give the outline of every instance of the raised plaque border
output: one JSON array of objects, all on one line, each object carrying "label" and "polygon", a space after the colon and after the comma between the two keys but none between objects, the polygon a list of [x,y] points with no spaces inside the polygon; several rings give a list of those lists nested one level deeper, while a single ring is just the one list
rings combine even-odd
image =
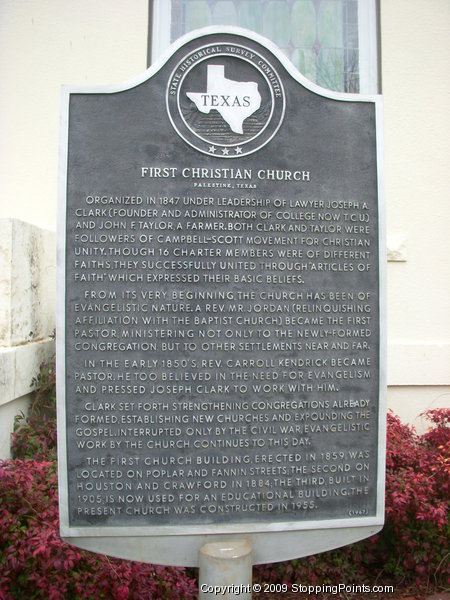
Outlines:
[{"label": "raised plaque border", "polygon": [[[56,344],[57,366],[57,405],[60,523],[60,534],[63,539],[81,548],[122,558],[152,563],[180,566],[198,566],[198,551],[206,542],[225,541],[231,537],[245,538],[253,546],[253,564],[282,561],[309,555],[345,545],[373,535],[381,529],[384,521],[386,422],[386,347],[386,242],[384,186],[383,127],[383,108],[381,95],[349,94],[327,90],[306,79],[280,50],[269,40],[251,31],[235,27],[208,27],[191,32],[180,38],[146,71],[123,83],[98,86],[67,85],[62,87],[61,104],[58,196],[57,275],[57,333]],[[171,525],[148,527],[69,527],[66,440],[65,379],[65,266],[66,242],[65,238],[69,119],[69,102],[71,94],[114,93],[130,89],[146,81],[161,69],[176,51],[189,41],[213,34],[230,34],[252,39],[273,53],[291,76],[304,87],[320,96],[344,102],[372,102],[375,108],[378,183],[379,255],[379,300],[380,306],[379,357],[380,361],[377,484],[377,509],[375,517],[322,520],[304,522],[248,523],[195,526]]]}]

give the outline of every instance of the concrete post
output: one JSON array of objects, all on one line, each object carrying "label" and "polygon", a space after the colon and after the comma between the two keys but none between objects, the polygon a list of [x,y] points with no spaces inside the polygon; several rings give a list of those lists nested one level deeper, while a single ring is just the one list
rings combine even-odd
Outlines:
[{"label": "concrete post", "polygon": [[199,600],[217,599],[219,595],[225,600],[251,600],[252,594],[252,547],[246,539],[238,539],[228,541],[207,543],[199,550]]}]

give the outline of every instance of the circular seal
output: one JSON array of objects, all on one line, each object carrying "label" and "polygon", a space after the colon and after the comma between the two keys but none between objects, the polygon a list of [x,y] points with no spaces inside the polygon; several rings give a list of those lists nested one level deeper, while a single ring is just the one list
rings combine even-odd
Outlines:
[{"label": "circular seal", "polygon": [[202,153],[223,158],[236,158],[250,154],[265,146],[276,134],[283,120],[285,109],[285,95],[280,77],[269,61],[254,50],[238,44],[211,44],[203,46],[185,55],[172,72],[167,85],[166,104],[170,120],[178,135],[191,146]]}]

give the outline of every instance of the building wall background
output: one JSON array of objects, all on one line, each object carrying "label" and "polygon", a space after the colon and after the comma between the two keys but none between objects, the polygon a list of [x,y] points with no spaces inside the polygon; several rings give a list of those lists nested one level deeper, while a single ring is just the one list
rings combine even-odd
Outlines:
[{"label": "building wall background", "polygon": [[0,4],[0,71],[2,75],[2,93],[0,99],[0,124],[3,140],[0,157],[0,217],[14,217],[54,231],[56,227],[56,213],[60,95],[61,84],[104,84],[122,82],[144,71],[147,65],[148,0],[14,0],[3,0]]},{"label": "building wall background", "polygon": [[[385,184],[388,245],[388,405],[404,419],[422,427],[421,412],[431,407],[450,406],[450,323],[448,301],[450,289],[450,238],[448,231],[450,220],[450,115],[448,109],[450,90],[450,3],[446,0],[380,0],[381,67],[385,117]],[[2,75],[2,94],[0,98],[0,127],[3,137],[0,151],[0,219],[18,235],[29,226],[17,225],[16,220],[38,227],[32,235],[44,237],[53,249],[56,224],[60,88],[62,84],[105,84],[126,81],[146,69],[149,0],[2,0],[0,7],[0,71]],[[16,408],[24,405],[24,386],[11,386],[11,355],[23,377],[36,370],[36,358],[43,343],[49,353],[49,338],[54,320],[54,292],[51,288],[52,301],[42,301],[42,290],[32,300],[42,313],[41,323],[49,330],[0,340],[0,420],[10,422]],[[11,331],[11,293],[11,278],[27,278],[32,267],[32,254],[26,255],[16,243],[14,260],[19,265],[13,274],[6,260],[0,260],[0,311],[1,327]],[[28,352],[33,359],[18,359],[18,350],[30,344],[36,345]],[[55,254],[46,250],[49,273],[54,269]],[[0,442],[0,456],[8,444],[7,433]],[[51,277],[42,282],[46,289],[53,286]]]},{"label": "building wall background", "polygon": [[388,262],[388,403],[402,417],[414,421],[418,413],[431,407],[450,406],[450,318],[449,303],[450,281],[450,238],[448,231],[450,220],[450,124],[449,100],[450,90],[450,40],[448,33],[450,22],[450,3],[445,0],[381,0],[381,64],[385,119],[385,161],[388,249],[395,250],[404,245],[404,262]]},{"label": "building wall background", "polygon": [[8,456],[14,416],[25,410],[28,404],[32,378],[38,373],[40,363],[54,353],[54,343],[51,337],[55,326],[55,272],[56,250],[55,235],[57,212],[59,124],[61,84],[106,84],[124,81],[145,70],[147,58],[148,0],[0,0],[0,71],[2,79],[2,92],[0,96],[0,336],[0,458]]}]

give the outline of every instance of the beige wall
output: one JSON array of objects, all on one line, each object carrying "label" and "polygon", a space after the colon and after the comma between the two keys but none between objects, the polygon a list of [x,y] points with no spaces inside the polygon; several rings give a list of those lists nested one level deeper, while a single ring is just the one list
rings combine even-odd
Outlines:
[{"label": "beige wall", "polygon": [[145,70],[147,53],[148,11],[148,0],[0,0],[0,70],[2,78],[2,92],[0,98],[0,129],[2,133],[0,156],[0,217],[14,217],[53,231],[56,227],[56,208],[60,94],[61,84],[104,84],[124,81]]},{"label": "beige wall", "polygon": [[450,306],[450,236],[448,232],[450,221],[450,115],[449,107],[450,87],[450,2],[446,0],[381,0],[382,87],[385,111],[385,149],[387,238],[404,238],[406,251],[406,262],[388,263],[388,382],[392,387],[389,391],[389,402],[397,412],[411,418],[428,407],[450,405]]},{"label": "beige wall", "polygon": [[[48,337],[54,329],[55,248],[60,98],[61,84],[96,84],[122,82],[146,69],[148,18],[148,0],[0,0],[0,70],[2,81],[0,100],[0,442],[0,459],[8,456],[14,417],[28,405],[31,380],[38,372],[40,363],[54,352],[54,341]],[[36,278],[38,266],[40,275]]]},{"label": "beige wall", "polygon": [[[450,219],[450,135],[450,116],[448,108],[450,89],[450,0],[381,0],[381,21],[382,81],[385,110],[385,162],[388,244],[392,260],[388,266],[388,363],[389,403],[398,413],[411,420],[426,407],[450,404],[450,335],[448,298],[450,294],[450,237],[448,230]],[[60,85],[64,83],[97,84],[125,81],[146,68],[148,9],[148,0],[2,0],[0,4],[0,68],[2,75],[2,94],[0,100],[0,124],[2,135],[0,170],[0,216],[24,220],[47,229],[55,229]]]}]

